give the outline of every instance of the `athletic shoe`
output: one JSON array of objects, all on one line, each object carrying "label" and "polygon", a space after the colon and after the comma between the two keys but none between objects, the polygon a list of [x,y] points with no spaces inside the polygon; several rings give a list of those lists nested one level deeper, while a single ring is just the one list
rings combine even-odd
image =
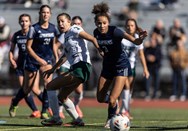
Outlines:
[{"label": "athletic shoe", "polygon": [[39,112],[38,110],[33,112],[32,113],[29,117],[30,118],[40,118],[41,116],[40,110]]},{"label": "athletic shoe", "polygon": [[85,126],[85,124],[81,118],[77,118],[77,119],[71,122],[65,124],[65,126],[70,126],[68,125],[75,126]]},{"label": "athletic shoe", "polygon": [[184,102],[185,100],[186,102],[186,96],[185,95],[181,95],[180,97],[180,101]]},{"label": "athletic shoe", "polygon": [[49,117],[47,113],[42,113],[40,118],[43,119],[49,119]]},{"label": "athletic shoe", "polygon": [[60,118],[65,119],[65,116],[63,112],[59,112],[59,114]]},{"label": "athletic shoe", "polygon": [[16,113],[18,106],[13,106],[12,101],[9,109],[9,113],[10,117],[15,117],[16,115]]},{"label": "athletic shoe", "polygon": [[79,106],[77,105],[76,104],[75,108],[80,118],[84,117],[83,116],[83,113]]},{"label": "athletic shoe", "polygon": [[50,116],[53,116],[53,113],[51,108],[49,108],[47,109]]},{"label": "athletic shoe", "polygon": [[130,120],[133,120],[133,118],[128,111],[126,111],[120,114],[127,116]]},{"label": "athletic shoe", "polygon": [[106,124],[105,122],[104,128],[109,129],[110,129],[110,123],[111,119],[107,119]]},{"label": "athletic shoe", "polygon": [[63,123],[61,119],[55,119],[52,117],[53,118],[43,120],[42,122],[41,120],[41,124],[45,126],[61,126]]},{"label": "athletic shoe", "polygon": [[172,103],[173,102],[177,100],[177,96],[175,95],[171,95],[169,99]]}]

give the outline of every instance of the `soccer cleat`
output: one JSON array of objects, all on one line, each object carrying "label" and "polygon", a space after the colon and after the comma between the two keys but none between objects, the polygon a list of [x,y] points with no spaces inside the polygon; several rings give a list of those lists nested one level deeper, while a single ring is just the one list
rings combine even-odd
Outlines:
[{"label": "soccer cleat", "polygon": [[85,126],[85,124],[81,118],[77,118],[77,119],[71,122],[65,124],[65,126],[71,125],[72,126]]},{"label": "soccer cleat", "polygon": [[30,118],[40,118],[41,116],[40,110],[39,112],[38,110],[33,112],[32,113],[29,117]]},{"label": "soccer cleat", "polygon": [[59,112],[59,114],[60,118],[65,119],[65,116],[63,112]]},{"label": "soccer cleat", "polygon": [[61,126],[63,123],[61,119],[55,119],[52,117],[53,118],[43,120],[42,122],[41,120],[41,124],[45,126]]},{"label": "soccer cleat", "polygon": [[11,102],[11,105],[9,109],[9,113],[10,117],[15,117],[16,115],[16,111],[18,107],[19,106],[13,106]]},{"label": "soccer cleat", "polygon": [[104,128],[109,129],[110,129],[110,120],[112,119],[107,119],[106,124],[105,122]]},{"label": "soccer cleat", "polygon": [[75,108],[80,118],[84,117],[83,116],[83,113],[79,106],[77,105],[76,104]]},{"label": "soccer cleat", "polygon": [[50,116],[53,116],[53,113],[51,108],[49,108],[47,109]]},{"label": "soccer cleat", "polygon": [[133,120],[133,118],[128,111],[124,111],[126,112],[121,113],[121,115],[126,116],[131,120]]},{"label": "soccer cleat", "polygon": [[40,118],[43,119],[49,119],[49,117],[47,113],[42,113]]}]

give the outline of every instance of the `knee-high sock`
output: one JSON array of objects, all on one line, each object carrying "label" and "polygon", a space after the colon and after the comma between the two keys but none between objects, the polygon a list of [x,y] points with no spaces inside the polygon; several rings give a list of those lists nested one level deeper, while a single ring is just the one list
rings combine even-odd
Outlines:
[{"label": "knee-high sock", "polygon": [[64,103],[62,103],[64,107],[67,112],[73,119],[74,120],[75,120],[79,117],[77,112],[76,111],[75,107],[72,101],[68,98]]},{"label": "knee-high sock", "polygon": [[49,107],[48,94],[50,94],[52,92],[47,93],[47,91],[48,90],[44,89],[42,99],[43,97],[42,109],[42,113],[45,113],[46,111]]},{"label": "knee-high sock", "polygon": [[24,98],[27,104],[31,109],[33,111],[37,111],[38,110],[34,102],[33,98],[34,97],[30,94]]},{"label": "knee-high sock", "polygon": [[124,89],[122,92],[122,97],[121,95],[122,99],[122,104],[120,112],[123,113],[124,111],[128,111],[129,113],[129,109],[130,97],[130,90],[128,90]]},{"label": "knee-high sock", "polygon": [[13,106],[17,106],[18,104],[26,95],[24,92],[23,88],[20,88],[18,92],[14,98],[12,100],[12,104]]},{"label": "knee-high sock", "polygon": [[59,119],[60,118],[59,115],[59,103],[58,98],[56,92],[57,91],[47,91],[48,95],[49,103],[49,105],[52,110],[53,114],[53,118],[55,118]]},{"label": "knee-high sock", "polygon": [[74,100],[74,104],[75,106],[78,105],[83,98],[83,92],[79,93],[81,94],[75,93]]},{"label": "knee-high sock", "polygon": [[117,106],[117,102],[115,106],[116,107],[113,107],[109,105],[108,108],[108,119],[110,119],[116,114]]}]

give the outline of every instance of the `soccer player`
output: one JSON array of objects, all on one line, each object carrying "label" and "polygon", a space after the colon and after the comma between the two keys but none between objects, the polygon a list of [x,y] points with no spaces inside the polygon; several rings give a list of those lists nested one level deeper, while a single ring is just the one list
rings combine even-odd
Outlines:
[{"label": "soccer player", "polygon": [[[84,31],[82,27],[77,25],[72,25],[71,27],[71,18],[69,14],[65,13],[60,13],[57,17],[58,28],[60,29],[62,33],[58,40],[58,44],[62,44],[65,53],[65,57],[64,54],[55,65],[49,70],[43,73],[45,78],[50,76],[57,68],[67,60],[70,64],[70,71],[60,75],[47,84],[47,90],[55,90],[60,89],[60,91],[58,97],[59,101],[62,102],[63,105],[68,112],[72,117],[74,121],[70,124],[77,126],[84,126],[84,124],[83,120],[79,117],[77,111],[76,113],[75,107],[73,103],[68,97],[72,92],[82,84],[89,79],[90,74],[91,70],[91,65],[89,52],[85,40],[91,41],[99,51],[101,51],[99,47],[96,39],[92,36]],[[44,126],[61,125],[62,121],[59,116],[59,111],[57,110],[59,106],[57,98],[55,96],[54,98],[50,97],[50,103],[54,116],[50,119],[44,120],[41,122]]]},{"label": "soccer player", "polygon": [[[123,90],[121,94],[122,102],[120,110],[120,112],[118,113],[126,115],[130,118],[128,119],[132,119],[132,117],[130,115],[130,107],[129,107],[132,94],[133,90],[134,83],[136,74],[136,55],[138,54],[141,61],[141,62],[143,69],[143,77],[144,75],[147,79],[149,76],[149,72],[147,67],[145,58],[143,49],[144,49],[143,43],[139,45],[136,45],[130,41],[126,39],[123,39],[121,43],[122,43],[123,49],[123,50],[126,54],[127,55],[131,66],[132,74],[133,75],[128,76],[129,81],[130,85],[130,91],[126,89]],[[139,36],[139,32],[142,30],[138,27],[136,20],[131,18],[130,18],[126,20],[125,25],[125,31],[131,35],[132,36],[136,38],[140,37]]]},{"label": "soccer player", "polygon": [[[39,16],[39,22],[31,26],[30,30],[28,34],[28,39],[26,45],[27,51],[28,49],[28,54],[29,54],[26,59],[25,73],[25,77],[23,90],[20,90],[17,95],[18,95],[18,99],[12,101],[11,107],[13,107],[17,105],[21,98],[25,96],[33,89],[33,85],[36,81],[39,74],[39,70],[42,73],[47,70],[52,68],[53,53],[55,56],[55,58],[58,58],[57,53],[55,49],[55,41],[57,34],[58,36],[58,32],[57,28],[53,24],[49,22],[51,15],[51,8],[47,5],[43,5],[40,7]],[[46,111],[49,110],[50,115],[52,115],[51,111],[49,109],[48,94],[51,95],[56,95],[56,92],[51,92],[47,93],[46,87],[47,83],[51,81],[52,79],[52,74],[51,76],[47,78],[43,78],[44,84],[44,88],[43,92],[36,96],[42,101],[43,106],[42,107],[41,115],[41,119],[49,119],[48,115]]]},{"label": "soccer player", "polygon": [[[22,89],[23,85],[24,77],[24,71],[26,59],[27,54],[26,47],[27,35],[29,31],[29,27],[31,26],[31,18],[29,14],[21,14],[19,17],[19,23],[21,27],[21,30],[18,31],[14,33],[14,34],[11,41],[12,42],[11,47],[9,53],[9,59],[11,67],[16,70],[16,74],[18,77],[19,85]],[[34,102],[33,97],[31,94],[27,94],[29,95],[24,98],[27,104],[31,109],[34,112],[29,117],[40,118],[41,115],[39,110],[37,108]],[[9,111],[11,117],[15,117],[16,113],[17,106],[15,106],[12,111]],[[16,46],[17,46],[19,50],[18,54],[18,58],[15,57],[15,50]],[[34,87],[36,90],[33,89],[33,90],[35,93],[40,92],[39,88],[35,88],[39,85],[35,85]],[[15,99],[17,98],[12,98]]]},{"label": "soccer player", "polygon": [[[83,113],[79,106],[79,105],[83,98],[83,84],[82,84],[77,88],[75,89],[74,102],[75,107],[78,114],[81,119],[83,117]],[[81,17],[79,16],[74,16],[72,19],[72,23],[73,25],[77,25],[82,27],[83,22]],[[70,65],[68,61],[67,61],[63,64],[62,64],[60,69],[61,71],[59,72],[65,72],[69,70],[70,69]],[[59,109],[60,115],[61,118],[65,118],[65,117],[62,111],[63,111],[63,106],[61,105]]]},{"label": "soccer player", "polygon": [[[97,98],[98,102],[103,103],[105,102],[109,104],[108,111],[108,116],[107,121],[105,125],[105,128],[111,128],[109,127],[110,119],[116,114],[117,106],[117,102],[116,102],[122,91],[125,84],[127,89],[130,89],[130,85],[128,80],[128,76],[131,75],[131,69],[128,57],[123,51],[121,46],[121,42],[123,38],[130,40],[132,42],[137,45],[140,45],[145,37],[147,36],[147,32],[146,31],[140,32],[139,37],[140,38],[135,38],[127,33],[114,26],[110,26],[110,23],[109,8],[107,4],[102,2],[98,4],[94,5],[92,12],[95,16],[94,18],[95,24],[97,28],[94,31],[94,35],[98,42],[100,47],[104,53],[103,61],[103,65],[100,78],[99,79],[99,83],[97,89]],[[107,97],[106,99],[106,94],[110,88],[111,92],[108,99]],[[110,86],[112,86],[111,90]]]}]

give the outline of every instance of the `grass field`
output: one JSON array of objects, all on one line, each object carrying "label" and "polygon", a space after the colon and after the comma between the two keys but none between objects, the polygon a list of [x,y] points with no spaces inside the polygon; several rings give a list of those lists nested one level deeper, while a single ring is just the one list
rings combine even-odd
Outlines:
[{"label": "grass field", "polygon": [[[103,131],[107,130],[103,128],[104,123],[106,119],[107,111],[108,110],[102,107],[98,108],[90,108],[86,107],[82,108],[85,116],[84,120],[87,126],[83,127],[62,127],[64,126],[58,127],[43,127],[40,123],[41,119],[31,119],[27,118],[28,114],[30,114],[30,110],[26,106],[22,106],[18,108],[17,115],[15,118],[10,118],[8,114],[8,106],[1,106],[0,109],[0,120],[4,120],[7,122],[3,124],[0,124],[0,131],[54,131],[61,131],[59,130],[68,131]],[[175,131],[188,131],[188,109],[157,109],[137,108],[131,110],[132,114],[134,118],[131,122],[131,131],[164,131],[172,130]],[[65,112],[66,118],[63,123],[69,122],[71,121],[70,117]]]}]

